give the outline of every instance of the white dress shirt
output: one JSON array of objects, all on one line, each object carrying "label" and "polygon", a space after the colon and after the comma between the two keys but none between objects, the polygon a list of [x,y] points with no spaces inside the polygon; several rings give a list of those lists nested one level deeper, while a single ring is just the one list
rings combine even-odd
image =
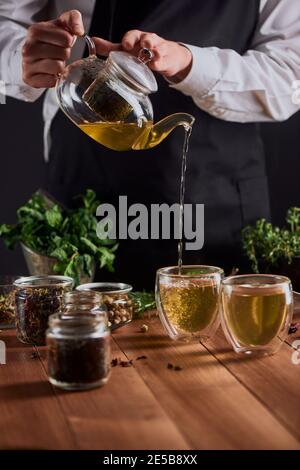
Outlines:
[{"label": "white dress shirt", "polygon": [[[191,71],[185,79],[179,83],[169,85],[173,88],[191,97],[198,107],[216,117],[224,120],[238,122],[262,122],[286,120],[300,108],[292,98],[294,92],[293,83],[300,78],[300,0],[260,0],[260,17],[251,47],[243,56],[233,50],[210,47],[203,48],[187,44],[193,55],[193,63]],[[22,81],[21,52],[27,29],[32,23],[58,17],[62,12],[73,9],[81,10],[86,31],[88,31],[91,23],[95,0],[0,0],[0,80],[4,80],[7,95],[26,101],[35,101],[46,90],[30,88]],[[45,136],[45,153],[47,157],[50,143],[49,132],[51,122],[57,111],[58,107],[54,88],[46,92],[44,104]],[[85,41],[77,40],[73,48],[71,61],[83,56]]]}]

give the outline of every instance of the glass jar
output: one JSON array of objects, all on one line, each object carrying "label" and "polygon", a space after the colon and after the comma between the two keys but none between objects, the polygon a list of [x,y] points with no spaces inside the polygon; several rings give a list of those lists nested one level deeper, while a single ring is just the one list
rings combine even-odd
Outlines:
[{"label": "glass jar", "polygon": [[48,320],[49,316],[63,309],[64,301],[64,294],[68,291],[72,290],[73,284],[73,278],[62,276],[32,276],[19,278],[13,283],[16,288],[15,300],[16,304],[16,320],[17,336],[20,341],[26,343],[40,345],[45,345],[45,335],[48,324]]},{"label": "glass jar", "polygon": [[92,291],[73,291],[65,294],[64,299],[64,314],[76,315],[77,314],[86,314],[84,313],[102,315],[104,321],[108,326],[108,320],[107,309],[103,301],[102,296],[100,293]]},{"label": "glass jar", "polygon": [[5,275],[7,276],[0,276],[0,329],[9,329],[15,327],[15,290],[14,281],[20,277],[17,276]]},{"label": "glass jar", "polygon": [[287,337],[293,314],[293,294],[290,280],[284,276],[268,275],[247,275],[231,276],[222,281],[222,304],[221,321],[224,332],[235,352],[240,353],[252,354],[256,353],[265,355],[277,352]]},{"label": "glass jar", "polygon": [[110,332],[102,315],[87,313],[78,315],[60,314],[51,315],[49,319],[49,327],[47,331],[48,361],[48,368],[49,380],[53,385],[66,390],[84,390],[101,386],[107,383],[109,377],[111,357]]},{"label": "glass jar", "polygon": [[224,273],[221,268],[209,266],[192,266],[182,266],[180,273],[178,266],[159,269],[157,273],[156,284],[156,299],[157,307],[161,321],[167,333],[172,339],[177,340],[190,341],[195,340],[206,341],[215,333],[220,323],[219,314],[219,297],[221,282]]},{"label": "glass jar", "polygon": [[132,321],[133,315],[133,303],[128,294],[133,290],[131,285],[123,283],[106,283],[102,282],[100,283],[90,283],[77,286],[76,290],[81,291],[92,291],[100,293],[102,296],[102,300],[107,309],[109,326],[112,330],[118,328]]}]

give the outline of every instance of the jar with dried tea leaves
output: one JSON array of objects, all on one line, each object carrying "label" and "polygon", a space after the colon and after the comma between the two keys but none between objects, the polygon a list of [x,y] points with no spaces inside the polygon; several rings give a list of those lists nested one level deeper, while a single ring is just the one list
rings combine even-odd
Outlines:
[{"label": "jar with dried tea leaves", "polygon": [[109,325],[111,329],[115,329],[131,321],[133,316],[133,303],[128,294],[132,291],[132,285],[121,283],[108,283],[100,282],[96,283],[82,284],[76,288],[79,292],[86,291],[93,291],[101,294],[103,303],[106,306],[107,310]]},{"label": "jar with dried tea leaves", "polygon": [[48,325],[48,320],[49,316],[62,310],[64,305],[64,294],[68,291],[72,290],[73,284],[73,279],[65,276],[32,276],[18,279],[13,283],[16,288],[15,300],[16,304],[16,318],[17,336],[20,341],[25,343],[41,345],[45,345],[45,336]]},{"label": "jar with dried tea leaves", "polygon": [[0,329],[7,329],[15,327],[15,287],[13,284],[18,277],[16,276],[4,275],[6,276],[0,276]]},{"label": "jar with dried tea leaves", "polygon": [[49,379],[52,384],[60,388],[67,390],[85,390],[101,386],[107,382],[109,377],[111,357],[110,332],[104,319],[103,315],[92,312],[81,313],[82,314],[56,314],[51,316],[49,320],[49,328],[47,332],[48,360],[48,369]]}]

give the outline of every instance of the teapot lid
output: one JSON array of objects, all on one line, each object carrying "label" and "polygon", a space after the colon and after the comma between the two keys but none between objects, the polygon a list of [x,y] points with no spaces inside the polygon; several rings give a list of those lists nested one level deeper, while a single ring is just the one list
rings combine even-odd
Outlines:
[{"label": "teapot lid", "polygon": [[120,51],[112,51],[109,55],[108,61],[110,62],[121,71],[121,73],[125,74],[129,80],[133,81],[142,87],[146,89],[150,93],[155,93],[158,89],[157,82],[153,73],[142,60],[126,52]]}]

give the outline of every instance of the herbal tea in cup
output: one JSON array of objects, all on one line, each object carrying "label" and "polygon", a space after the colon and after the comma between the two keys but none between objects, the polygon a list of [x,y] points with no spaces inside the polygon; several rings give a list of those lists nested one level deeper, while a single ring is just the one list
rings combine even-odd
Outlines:
[{"label": "herbal tea in cup", "polygon": [[219,325],[219,297],[221,281],[223,274],[223,270],[217,267],[205,266],[182,266],[180,270],[178,266],[159,269],[157,273],[156,284],[156,301],[157,307],[161,321],[167,332],[170,337],[175,340],[180,339],[185,341],[198,340],[204,341],[210,338],[215,332]]},{"label": "herbal tea in cup", "polygon": [[285,277],[273,275],[241,275],[229,277],[223,280],[222,285],[222,305],[221,320],[224,333],[236,352],[250,354],[256,352],[262,354],[272,354],[278,351],[287,336],[293,313],[293,296],[291,283],[289,279]]}]

